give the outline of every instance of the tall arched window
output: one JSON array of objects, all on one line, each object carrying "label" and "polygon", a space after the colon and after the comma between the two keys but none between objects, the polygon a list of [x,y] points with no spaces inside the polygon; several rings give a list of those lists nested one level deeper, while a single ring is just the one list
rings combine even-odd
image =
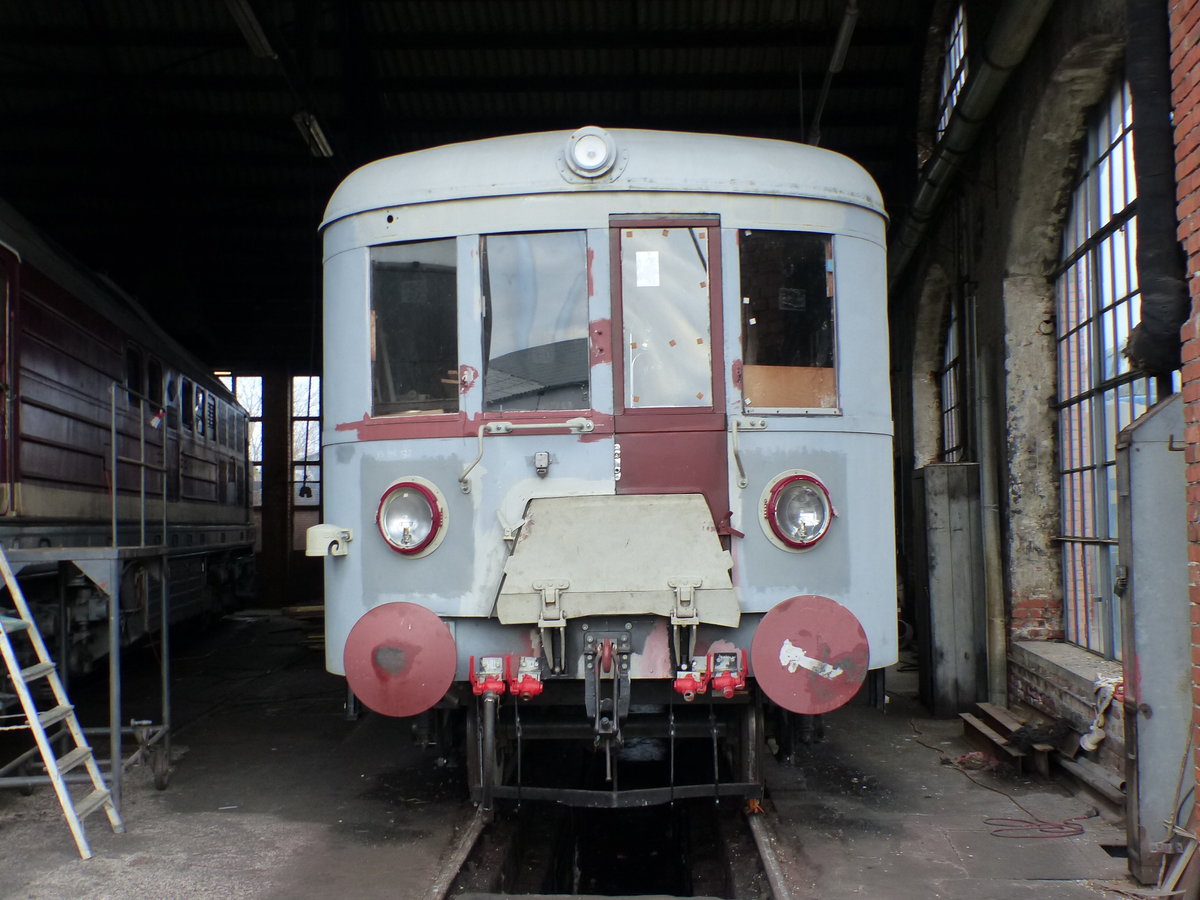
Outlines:
[{"label": "tall arched window", "polygon": [[1059,459],[1062,506],[1061,528],[1065,629],[1068,640],[1115,659],[1120,653],[1120,599],[1112,593],[1117,553],[1116,434],[1157,400],[1154,380],[1134,374],[1121,352],[1130,332],[1140,319],[1140,296],[1136,263],[1137,236],[1136,191],[1132,141],[1132,108],[1128,85],[1120,84],[1093,114],[1062,242],[1062,255],[1056,283]]},{"label": "tall arched window", "polygon": [[957,304],[952,302],[950,309],[950,320],[947,327],[942,363],[938,371],[942,425],[942,441],[940,459],[944,462],[959,462],[965,459],[964,452],[966,435],[963,421],[964,401],[962,394],[963,357],[961,352]]}]

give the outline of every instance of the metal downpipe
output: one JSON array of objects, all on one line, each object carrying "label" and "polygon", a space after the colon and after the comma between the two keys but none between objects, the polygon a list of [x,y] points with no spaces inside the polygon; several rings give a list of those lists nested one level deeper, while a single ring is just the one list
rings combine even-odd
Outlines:
[{"label": "metal downpipe", "polygon": [[1158,0],[1126,0],[1127,45],[1126,52],[1126,76],[1132,96],[1133,121],[1132,126],[1137,198],[1137,268],[1141,297],[1141,320],[1133,329],[1124,350],[1136,368],[1149,374],[1163,376],[1180,367],[1182,344],[1180,331],[1190,311],[1185,258],[1177,236],[1176,193],[1173,125],[1171,117],[1170,48],[1168,9]]},{"label": "metal downpipe", "polygon": [[978,348],[976,357],[979,361],[977,378],[978,436],[980,475],[981,534],[984,571],[985,627],[988,694],[989,702],[1002,707],[1007,707],[1007,627],[1001,558],[1001,534],[999,505],[997,436],[995,398],[992,385],[994,375],[994,355],[990,348]]},{"label": "metal downpipe", "polygon": [[1022,62],[1052,5],[1054,0],[1008,0],[999,14],[981,53],[969,62],[976,67],[959,99],[946,130],[936,146],[933,156],[922,169],[918,186],[911,209],[898,229],[888,252],[889,287],[895,286],[924,234],[954,175],[958,164],[973,146],[1013,69]]}]

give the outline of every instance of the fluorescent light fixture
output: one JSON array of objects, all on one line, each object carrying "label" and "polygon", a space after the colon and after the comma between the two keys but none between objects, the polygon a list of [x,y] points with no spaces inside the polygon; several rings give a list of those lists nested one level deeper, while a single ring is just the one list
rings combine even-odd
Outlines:
[{"label": "fluorescent light fixture", "polygon": [[254,56],[263,59],[276,59],[277,55],[266,36],[256,15],[248,0],[226,0],[226,5]]},{"label": "fluorescent light fixture", "polygon": [[316,117],[311,113],[302,110],[294,114],[292,118],[309,148],[312,155],[316,157],[331,158],[334,154],[332,149]]},{"label": "fluorescent light fixture", "polygon": [[838,73],[842,70],[847,52],[849,48],[859,13],[857,0],[849,0],[835,42],[831,55],[831,61],[829,67],[829,72]]}]

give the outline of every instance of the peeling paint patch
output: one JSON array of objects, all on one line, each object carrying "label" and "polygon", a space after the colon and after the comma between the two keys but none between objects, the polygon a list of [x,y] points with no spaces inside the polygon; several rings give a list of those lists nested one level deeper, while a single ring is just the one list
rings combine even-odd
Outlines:
[{"label": "peeling paint patch", "polygon": [[612,328],[610,319],[598,319],[589,323],[590,350],[591,350],[589,365],[593,367],[600,365],[611,364],[612,359],[611,342],[611,336]]},{"label": "peeling paint patch", "polygon": [[464,364],[459,368],[459,391],[460,395],[464,395],[468,394],[478,381],[479,376],[479,372],[475,367]]},{"label": "peeling paint patch", "polygon": [[780,650],[779,659],[781,665],[787,669],[789,673],[795,674],[799,668],[803,668],[819,676],[830,680],[844,674],[844,670],[829,663],[820,661],[808,656],[804,649],[793,644],[789,639],[785,638]]}]

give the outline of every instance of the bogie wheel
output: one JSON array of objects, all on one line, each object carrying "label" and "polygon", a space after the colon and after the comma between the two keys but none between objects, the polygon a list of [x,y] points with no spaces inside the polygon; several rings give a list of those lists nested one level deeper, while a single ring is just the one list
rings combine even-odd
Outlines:
[{"label": "bogie wheel", "polygon": [[471,795],[487,812],[493,808],[493,792],[495,787],[503,782],[506,766],[506,741],[500,737],[499,719],[500,703],[498,697],[485,695],[478,700],[475,710],[468,710],[466,714],[466,754],[468,787]]},{"label": "bogie wheel", "polygon": [[762,762],[766,747],[764,719],[761,697],[756,688],[751,688],[750,695],[747,703],[739,709],[737,722],[735,754],[736,776],[738,780],[748,783],[761,783],[763,779],[763,769]]}]

